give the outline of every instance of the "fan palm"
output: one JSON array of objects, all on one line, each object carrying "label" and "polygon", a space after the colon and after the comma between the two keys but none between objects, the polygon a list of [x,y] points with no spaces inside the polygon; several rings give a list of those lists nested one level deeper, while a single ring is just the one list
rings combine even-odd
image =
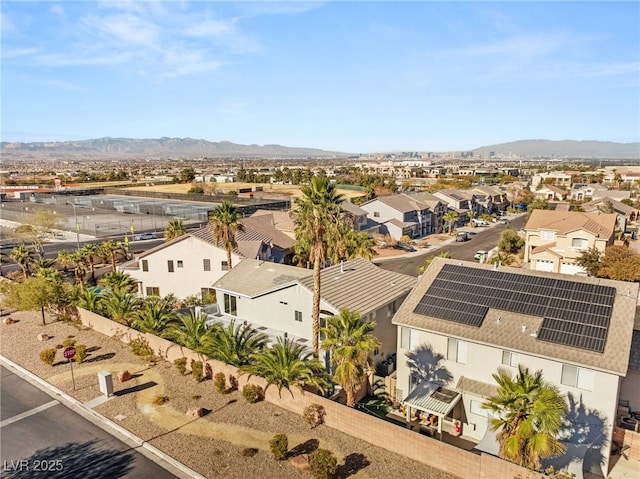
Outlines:
[{"label": "fan palm", "polygon": [[226,328],[216,324],[212,329],[212,334],[208,336],[205,344],[204,353],[211,358],[239,367],[248,363],[250,359],[251,355],[263,349],[266,344],[268,339],[267,335],[259,332],[247,324],[235,324],[235,320],[232,320]]},{"label": "fan palm", "polygon": [[197,313],[193,310],[190,310],[189,314],[185,314],[179,315],[177,322],[171,324],[166,332],[165,337],[172,340],[181,345],[196,352],[203,353],[206,345],[210,342],[209,338],[212,333],[212,329],[207,324],[207,316],[203,313]]},{"label": "fan palm", "polygon": [[142,306],[142,300],[134,293],[129,291],[117,289],[108,289],[103,294],[103,306],[105,314],[111,319],[122,324],[129,326],[131,325],[136,316],[136,311]]},{"label": "fan palm", "polygon": [[29,267],[33,260],[33,250],[27,248],[24,244],[20,244],[12,249],[11,254],[11,258],[22,268],[23,274],[24,279],[27,279],[29,275]]},{"label": "fan palm", "polygon": [[95,264],[94,262],[95,256],[99,256],[101,247],[95,243],[87,243],[83,245],[81,250],[87,259],[87,265],[91,274],[91,280],[92,284],[95,284]]},{"label": "fan palm", "polygon": [[111,271],[114,272],[116,271],[117,259],[119,254],[127,255],[128,248],[127,244],[120,242],[115,242],[113,240],[109,240],[99,244],[100,251],[100,255],[110,260],[111,266]]},{"label": "fan palm", "polygon": [[168,334],[169,328],[172,324],[177,323],[177,316],[171,308],[169,304],[164,299],[157,297],[148,297],[141,308],[135,312],[135,315],[131,322],[132,327],[142,332],[154,334],[163,337]]},{"label": "fan palm", "polygon": [[303,391],[304,386],[312,386],[323,392],[330,386],[322,365],[310,352],[305,352],[305,346],[278,337],[277,343],[263,351],[253,354],[250,363],[240,367],[241,374],[257,375],[267,380],[267,389],[272,385],[276,385],[280,394],[283,388],[289,390],[293,386]]},{"label": "fan palm", "polygon": [[102,304],[104,296],[100,294],[100,290],[97,288],[89,288],[87,289],[78,289],[75,294],[75,301],[78,306],[85,309],[98,314],[102,314]]},{"label": "fan palm", "polygon": [[[344,197],[337,193],[335,185],[326,176],[314,176],[309,184],[301,187],[302,197],[296,199],[294,216],[296,244],[309,247],[308,258],[313,264],[313,274],[314,280],[312,318],[312,330],[313,334],[312,349],[314,357],[318,357],[319,350],[320,308],[321,287],[320,274],[321,268],[327,257],[328,244],[332,240],[331,235],[332,226],[336,224],[341,216],[341,203]],[[295,253],[300,256],[298,249]]]},{"label": "fan palm", "polygon": [[106,289],[115,290],[125,290],[131,292],[135,291],[136,287],[136,282],[131,276],[126,273],[119,271],[113,272],[108,272],[99,280],[98,285]]},{"label": "fan palm", "polygon": [[227,260],[228,268],[232,269],[232,260],[231,253],[233,249],[237,247],[236,236],[238,232],[244,231],[244,225],[240,222],[241,216],[234,205],[228,201],[224,201],[215,208],[210,217],[210,226],[214,239],[217,244],[221,243],[227,253]]},{"label": "fan palm", "polygon": [[376,322],[363,320],[359,313],[344,309],[336,316],[327,318],[327,326],[321,330],[325,337],[321,346],[331,354],[331,365],[335,368],[333,375],[335,381],[345,390],[347,398],[347,406],[355,407],[355,393],[360,389],[367,374],[373,367],[370,355],[382,344],[372,333],[376,327]]},{"label": "fan palm", "polygon": [[566,447],[556,439],[561,430],[567,407],[565,400],[556,387],[545,382],[542,377],[542,370],[531,374],[526,367],[519,365],[515,378],[506,370],[501,368],[492,376],[498,385],[497,394],[488,398],[482,407],[493,412],[494,417],[490,422],[490,426],[493,431],[498,431],[496,437],[500,445],[499,452],[500,457],[525,467],[540,470],[542,458],[555,457],[564,453]]},{"label": "fan palm", "polygon": [[459,217],[458,213],[452,210],[449,211],[443,215],[443,219],[447,222],[448,228],[448,233],[451,234],[453,229],[454,224],[458,221]]},{"label": "fan palm", "polygon": [[181,219],[174,219],[169,221],[165,230],[165,241],[168,241],[186,234],[187,231]]}]

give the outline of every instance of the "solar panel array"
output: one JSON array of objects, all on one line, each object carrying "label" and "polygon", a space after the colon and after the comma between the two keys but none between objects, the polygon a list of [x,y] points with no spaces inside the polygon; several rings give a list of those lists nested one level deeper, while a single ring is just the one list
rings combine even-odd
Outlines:
[{"label": "solar panel array", "polygon": [[478,327],[480,327],[489,308],[529,315],[543,317],[542,325],[538,333],[538,339],[558,344],[599,352],[604,351],[616,290],[612,287],[584,283],[552,278],[524,275],[449,264],[445,264],[423,297],[415,308],[414,313]]}]

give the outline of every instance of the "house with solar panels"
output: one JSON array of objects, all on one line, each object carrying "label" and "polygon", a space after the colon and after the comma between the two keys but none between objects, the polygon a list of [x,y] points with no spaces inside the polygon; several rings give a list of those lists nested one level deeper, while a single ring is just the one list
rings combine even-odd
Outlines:
[{"label": "house with solar panels", "polygon": [[388,392],[404,409],[408,422],[415,413],[419,417],[436,417],[441,438],[457,424],[463,437],[478,444],[475,449],[497,455],[498,447],[494,432],[488,428],[488,412],[481,407],[484,400],[496,392],[496,384],[492,376],[500,367],[516,373],[519,364],[528,367],[530,371],[542,370],[545,380],[557,386],[567,398],[569,410],[562,440],[567,444],[568,454],[555,460],[554,468],[569,467],[579,478],[585,470],[607,475],[614,426],[617,418],[619,400],[631,401],[631,408],[640,408],[639,397],[627,397],[639,392],[638,374],[629,370],[637,302],[640,286],[636,283],[623,282],[464,262],[436,257],[392,320],[398,328],[397,373],[395,389]]}]

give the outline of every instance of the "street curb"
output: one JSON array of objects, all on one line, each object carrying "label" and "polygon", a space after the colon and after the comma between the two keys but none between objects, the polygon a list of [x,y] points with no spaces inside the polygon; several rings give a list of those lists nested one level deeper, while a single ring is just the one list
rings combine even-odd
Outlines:
[{"label": "street curb", "polygon": [[[83,403],[32,373],[21,366],[1,355],[0,356],[0,364],[6,367],[22,378],[44,390],[59,400],[68,407],[78,408],[81,412],[90,416],[96,421],[91,421],[110,434],[117,433],[136,445],[136,447],[142,447],[158,458],[164,461],[183,473],[194,479],[208,479],[154,446],[148,443],[121,426],[115,423],[106,417],[90,408],[86,407]],[[155,463],[163,467],[160,461]],[[168,472],[173,473],[169,469]]]}]

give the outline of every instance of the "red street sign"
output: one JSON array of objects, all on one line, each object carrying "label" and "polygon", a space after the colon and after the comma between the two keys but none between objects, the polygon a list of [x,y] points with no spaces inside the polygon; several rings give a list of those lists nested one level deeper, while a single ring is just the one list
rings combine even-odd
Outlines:
[{"label": "red street sign", "polygon": [[75,355],[76,353],[76,349],[72,346],[68,347],[63,351],[63,354],[64,358],[68,359],[72,359]]}]

